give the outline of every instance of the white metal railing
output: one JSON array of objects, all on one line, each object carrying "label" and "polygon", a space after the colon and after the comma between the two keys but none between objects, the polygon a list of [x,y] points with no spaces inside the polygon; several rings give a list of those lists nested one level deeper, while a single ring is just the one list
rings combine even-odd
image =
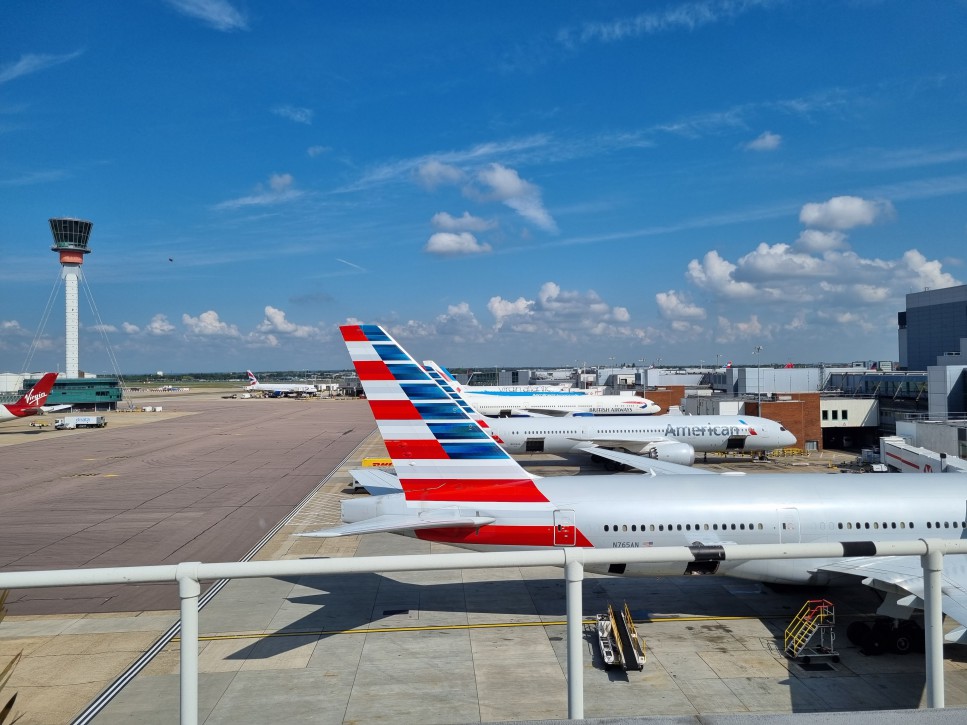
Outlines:
[{"label": "white metal railing", "polygon": [[[0,589],[177,581],[181,600],[180,677],[180,720],[183,725],[196,725],[198,721],[198,604],[201,580],[411,571],[547,566],[564,567],[566,586],[568,718],[584,718],[583,688],[582,585],[586,564],[693,562],[696,558],[689,547],[656,547],[635,549],[599,549],[561,548],[549,550],[385,556],[373,557],[219,563],[188,562],[172,565],[0,573]],[[921,539],[895,542],[874,542],[862,548],[876,553],[852,556],[920,556],[924,574],[924,601],[927,707],[942,708],[944,703],[941,585],[944,554],[967,554],[967,540]],[[722,545],[722,560],[731,562],[773,559],[849,559],[842,543]]]}]

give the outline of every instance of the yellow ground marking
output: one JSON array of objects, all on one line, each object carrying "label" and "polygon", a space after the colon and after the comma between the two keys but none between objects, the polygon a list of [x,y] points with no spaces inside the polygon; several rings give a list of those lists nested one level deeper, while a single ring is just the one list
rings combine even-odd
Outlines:
[{"label": "yellow ground marking", "polygon": [[[330,636],[344,634],[369,634],[426,631],[445,631],[498,628],[537,627],[564,626],[568,623],[565,620],[554,621],[489,623],[457,625],[433,625],[398,627],[386,627],[340,630],[302,630],[289,632],[224,634],[199,636],[199,641],[214,641],[244,639],[260,639],[278,637],[313,636]],[[635,624],[645,624],[667,622],[729,621],[775,619],[787,619],[787,614],[765,616],[706,616],[660,617],[635,620]],[[595,625],[596,619],[583,619],[582,624],[586,626]],[[174,637],[172,641],[180,641],[180,637]]]}]

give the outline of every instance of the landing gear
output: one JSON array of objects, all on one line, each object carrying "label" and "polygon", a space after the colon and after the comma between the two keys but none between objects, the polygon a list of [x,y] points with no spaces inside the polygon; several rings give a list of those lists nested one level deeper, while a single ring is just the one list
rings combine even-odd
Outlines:
[{"label": "landing gear", "polygon": [[874,621],[872,625],[859,621],[851,623],[847,629],[847,637],[851,643],[860,648],[865,655],[879,655],[886,651],[901,655],[916,651],[924,651],[924,631],[916,622],[907,620],[903,621],[881,618]]}]

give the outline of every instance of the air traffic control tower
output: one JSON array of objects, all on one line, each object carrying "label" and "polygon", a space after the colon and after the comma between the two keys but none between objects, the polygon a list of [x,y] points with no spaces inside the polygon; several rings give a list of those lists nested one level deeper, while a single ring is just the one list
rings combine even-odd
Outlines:
[{"label": "air traffic control tower", "polygon": [[66,354],[65,378],[77,378],[79,373],[78,314],[78,286],[84,255],[89,253],[88,242],[93,222],[71,218],[50,218],[49,222],[54,241],[51,250],[59,253],[59,257],[62,268],[62,278],[65,284],[66,332],[65,342]]}]

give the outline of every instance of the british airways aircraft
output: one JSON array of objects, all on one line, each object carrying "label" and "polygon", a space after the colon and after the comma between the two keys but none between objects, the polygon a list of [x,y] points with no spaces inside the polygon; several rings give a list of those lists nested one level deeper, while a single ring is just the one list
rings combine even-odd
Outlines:
[{"label": "british airways aircraft", "polygon": [[[755,416],[680,416],[674,415],[652,416],[591,416],[486,418],[480,415],[475,419],[510,454],[545,453],[560,455],[587,453],[606,462],[606,467],[616,469],[622,464],[649,471],[655,471],[655,460],[689,467],[695,462],[695,452],[763,452],[796,445],[796,437],[778,422]],[[468,402],[467,397],[447,376],[445,370],[432,361],[423,361],[423,368],[453,399]],[[476,410],[476,401],[468,404]]]},{"label": "british airways aircraft", "polygon": [[312,384],[290,383],[260,383],[252,372],[248,369],[247,374],[250,381],[249,385],[244,388],[248,391],[261,391],[277,395],[305,395],[314,396],[318,394],[318,390]]},{"label": "british airways aircraft", "polygon": [[0,421],[6,421],[39,414],[43,412],[42,408],[50,392],[57,377],[58,373],[54,372],[45,374],[32,388],[15,403],[5,404],[0,404]]},{"label": "british airways aircraft", "polygon": [[[588,569],[615,575],[723,575],[769,583],[828,585],[861,582],[883,593],[879,613],[888,616],[864,634],[851,627],[848,633],[902,653],[910,650],[923,631],[909,619],[925,596],[919,557],[874,557],[875,541],[967,538],[967,480],[960,474],[908,474],[885,476],[852,476],[846,486],[841,477],[824,474],[762,474],[743,476],[679,474],[672,487],[657,485],[654,478],[631,475],[537,477],[528,473],[477,424],[470,407],[453,400],[379,325],[353,325],[340,328],[398,477],[383,475],[383,487],[373,487],[370,496],[342,501],[342,525],[306,535],[328,537],[390,532],[477,550],[528,549],[555,547],[620,548],[688,546],[694,554],[691,563],[619,564]],[[724,544],[822,542],[842,544],[843,557],[785,560],[729,561]],[[962,625],[967,624],[967,570],[961,557],[953,557],[942,570],[942,610]],[[947,641],[967,643],[967,629],[963,625],[946,634]]]},{"label": "british airways aircraft", "polygon": [[424,363],[433,365],[438,373],[481,414],[486,416],[509,417],[513,415],[550,416],[565,416],[584,413],[596,415],[653,415],[660,412],[662,408],[650,400],[632,395],[592,395],[556,392],[542,393],[503,393],[492,391],[478,393],[459,385],[447,371],[434,363]]}]

